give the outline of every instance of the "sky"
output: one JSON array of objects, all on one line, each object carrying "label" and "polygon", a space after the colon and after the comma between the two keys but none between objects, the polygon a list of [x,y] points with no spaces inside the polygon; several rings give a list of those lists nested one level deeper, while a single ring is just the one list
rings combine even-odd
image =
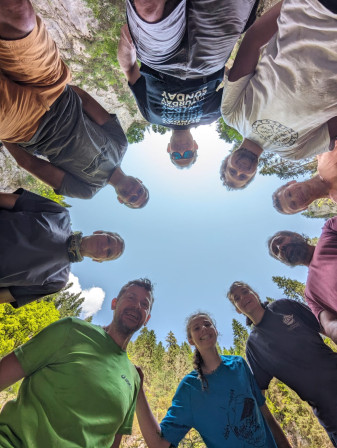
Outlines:
[{"label": "sky", "polygon": [[71,266],[76,290],[82,289],[85,300],[83,317],[93,314],[93,324],[106,325],[112,320],[111,301],[127,281],[147,276],[155,285],[155,300],[148,326],[165,345],[165,337],[172,330],[180,344],[185,340],[185,319],[191,314],[199,310],[207,311],[215,318],[218,330],[220,346],[228,348],[233,344],[232,319],[236,317],[243,325],[245,320],[225,297],[232,282],[238,280],[244,281],[254,288],[263,300],[267,296],[277,299],[282,298],[282,293],[272,281],[272,275],[285,276],[304,282],[308,271],[305,267],[290,268],[269,256],[266,242],[269,236],[280,230],[291,230],[313,237],[320,235],[324,220],[306,218],[300,214],[291,216],[281,215],[273,209],[271,196],[273,191],[285,182],[274,176],[258,176],[244,191],[227,191],[220,181],[219,170],[222,161],[232,146],[219,139],[214,124],[193,129],[192,133],[199,146],[198,159],[191,169],[178,170],[170,161],[166,149],[170,134],[147,133],[143,142],[130,145],[122,163],[124,173],[140,178],[150,191],[150,200],[145,208],[137,210],[130,209],[118,203],[114,189],[108,185],[90,200],[66,199],[71,206],[70,212],[73,230],[80,230],[86,236],[97,230],[105,230],[117,232],[124,238],[126,247],[123,255],[117,260],[97,264],[88,258]]}]

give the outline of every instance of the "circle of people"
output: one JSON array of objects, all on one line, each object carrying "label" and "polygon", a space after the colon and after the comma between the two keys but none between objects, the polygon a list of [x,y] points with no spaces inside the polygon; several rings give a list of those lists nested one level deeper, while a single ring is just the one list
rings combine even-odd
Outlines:
[{"label": "circle of people", "polygon": [[[6,404],[0,414],[0,447],[119,447],[123,434],[130,434],[135,411],[146,443],[151,448],[177,447],[188,431],[195,427],[208,448],[290,447],[290,443],[268,409],[263,393],[274,376],[286,384],[311,406],[333,445],[337,447],[337,355],[323,342],[322,333],[337,343],[337,217],[327,220],[316,247],[299,233],[280,231],[268,240],[270,255],[291,266],[302,265],[309,267],[305,295],[308,306],[288,299],[263,304],[252,287],[238,280],[231,285],[227,296],[238,312],[244,314],[252,327],[246,348],[248,363],[240,356],[220,356],[216,348],[218,332],[210,315],[198,312],[187,319],[187,341],[195,347],[194,370],[181,381],[166,415],[160,424],[152,413],[144,391],[142,371],[131,364],[125,349],[133,334],[149,321],[154,298],[152,283],[147,279],[132,280],[123,286],[112,302],[113,320],[105,329],[73,317],[57,320],[0,361],[0,391],[24,377],[17,399]],[[196,161],[198,148],[190,128],[211,123],[221,117],[244,137],[241,146],[226,157],[220,168],[221,181],[229,189],[243,189],[253,180],[261,154],[266,150],[293,161],[318,156],[318,174],[305,182],[290,181],[275,192],[272,199],[277,210],[288,215],[306,209],[314,199],[328,197],[337,202],[337,8],[335,0],[282,0],[257,19],[259,0],[126,0],[127,23],[122,27],[117,57],[142,115],[149,122],[173,129],[167,149],[171,162],[179,168],[189,167]],[[147,189],[140,180],[124,173],[120,165],[127,148],[127,140],[116,115],[108,112],[85,91],[71,84],[71,73],[29,0],[0,0],[0,140],[20,166],[53,188],[60,195],[88,199],[109,183],[115,190],[118,201],[132,208],[144,207],[150,197]],[[9,303],[16,308],[61,289],[68,281],[71,264],[89,257],[98,262],[117,259],[124,251],[124,240],[116,233],[99,230],[87,237],[71,229],[69,211],[55,202],[21,188],[13,193],[0,193],[0,303]],[[231,70],[224,66],[237,40],[245,32]]]}]

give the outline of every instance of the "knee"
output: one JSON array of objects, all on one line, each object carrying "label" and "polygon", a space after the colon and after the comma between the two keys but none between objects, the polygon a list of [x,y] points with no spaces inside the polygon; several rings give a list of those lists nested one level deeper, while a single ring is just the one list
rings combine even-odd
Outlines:
[{"label": "knee", "polygon": [[12,39],[19,38],[29,33],[34,27],[36,22],[35,13],[29,0],[0,0],[0,33],[2,37]]}]

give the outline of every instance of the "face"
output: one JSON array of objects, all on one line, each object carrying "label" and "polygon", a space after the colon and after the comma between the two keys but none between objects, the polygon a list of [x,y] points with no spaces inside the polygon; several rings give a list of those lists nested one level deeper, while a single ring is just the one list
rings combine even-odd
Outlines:
[{"label": "face", "polygon": [[306,209],[311,202],[313,201],[309,185],[305,182],[290,181],[277,193],[277,197],[280,203],[280,205],[284,213],[289,214],[293,214],[301,211]]},{"label": "face", "polygon": [[213,323],[208,316],[204,315],[199,315],[192,320],[189,325],[190,333],[189,343],[195,346],[200,352],[203,349],[215,346],[217,341],[217,337],[218,333]]},{"label": "face", "polygon": [[299,237],[287,235],[278,234],[271,240],[270,245],[270,249],[274,256],[282,262],[292,266],[301,265],[306,261],[309,255],[309,246],[304,239]]},{"label": "face", "polygon": [[122,238],[116,233],[110,233],[102,231],[97,231],[92,235],[86,238],[86,245],[87,249],[90,254],[91,258],[95,261],[100,262],[108,260],[113,260],[119,258],[122,254],[124,250],[124,242]]},{"label": "face", "polygon": [[258,297],[253,291],[248,288],[244,286],[238,286],[234,288],[232,295],[233,295],[233,301],[237,311],[242,314],[249,315],[253,312],[261,307],[261,305]]},{"label": "face", "polygon": [[118,329],[122,334],[127,335],[132,334],[144,325],[146,324],[150,317],[150,312],[152,300],[151,297],[151,293],[144,288],[136,285],[130,285],[119,299],[113,299],[112,304],[112,309],[115,311],[113,320],[116,324]]},{"label": "face", "polygon": [[190,165],[195,158],[198,147],[197,143],[192,139],[192,144],[188,145],[174,145],[168,144],[167,151],[169,154],[172,162],[181,166],[186,166]]},{"label": "face", "polygon": [[119,202],[131,208],[138,208],[147,200],[148,196],[148,192],[140,180],[130,176],[126,176],[119,184],[116,188],[117,194],[117,198]]},{"label": "face", "polygon": [[246,185],[254,176],[256,172],[258,161],[258,157],[254,153],[250,151],[245,148],[240,148],[229,156],[227,165],[225,173],[226,180],[229,185],[235,188],[240,188]]}]

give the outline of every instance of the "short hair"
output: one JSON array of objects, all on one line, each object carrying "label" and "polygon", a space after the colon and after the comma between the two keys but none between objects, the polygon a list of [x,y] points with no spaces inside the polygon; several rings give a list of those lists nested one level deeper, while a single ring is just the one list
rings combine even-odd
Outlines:
[{"label": "short hair", "polygon": [[147,291],[150,292],[151,302],[150,310],[151,310],[154,302],[154,298],[153,294],[154,286],[152,282],[147,278],[141,278],[134,280],[130,281],[123,286],[119,292],[117,296],[117,300],[121,299],[120,298],[130,286],[138,286],[143,288]]},{"label": "short hair", "polygon": [[[267,243],[268,248],[269,252],[269,255],[278,260],[280,259],[277,256],[272,250],[271,244],[274,239],[279,236],[290,237],[294,238],[295,240],[303,242],[309,244],[309,239],[310,238],[305,235],[290,231],[278,231],[272,236],[268,238]],[[284,262],[290,266],[294,265],[290,264],[285,260]]]},{"label": "short hair", "polygon": [[[259,302],[263,308],[267,307],[269,302],[267,301],[262,303],[259,294],[251,287],[246,283],[241,281],[236,281],[234,282],[233,282],[229,289],[227,293],[227,297],[234,306],[236,307],[236,305],[234,299],[234,289],[237,287],[242,287],[246,288],[252,292],[258,299]],[[246,325],[249,326],[253,325],[253,323],[250,318],[246,315]]]},{"label": "short hair", "polygon": [[[220,167],[220,179],[228,191],[237,190],[242,190],[246,188],[253,180],[256,174],[256,171],[248,181],[243,185],[238,187],[232,182],[227,180],[226,176],[226,172],[229,159],[233,154],[234,153],[230,153],[223,161]],[[237,149],[237,151],[241,149],[241,148],[245,149],[247,148],[241,147]]]},{"label": "short hair", "polygon": [[274,207],[279,213],[288,215],[289,214],[293,214],[298,213],[294,211],[293,213],[286,213],[283,209],[280,201],[278,195],[282,190],[288,186],[288,183],[287,183],[278,188],[273,194],[272,196],[273,204]]}]

